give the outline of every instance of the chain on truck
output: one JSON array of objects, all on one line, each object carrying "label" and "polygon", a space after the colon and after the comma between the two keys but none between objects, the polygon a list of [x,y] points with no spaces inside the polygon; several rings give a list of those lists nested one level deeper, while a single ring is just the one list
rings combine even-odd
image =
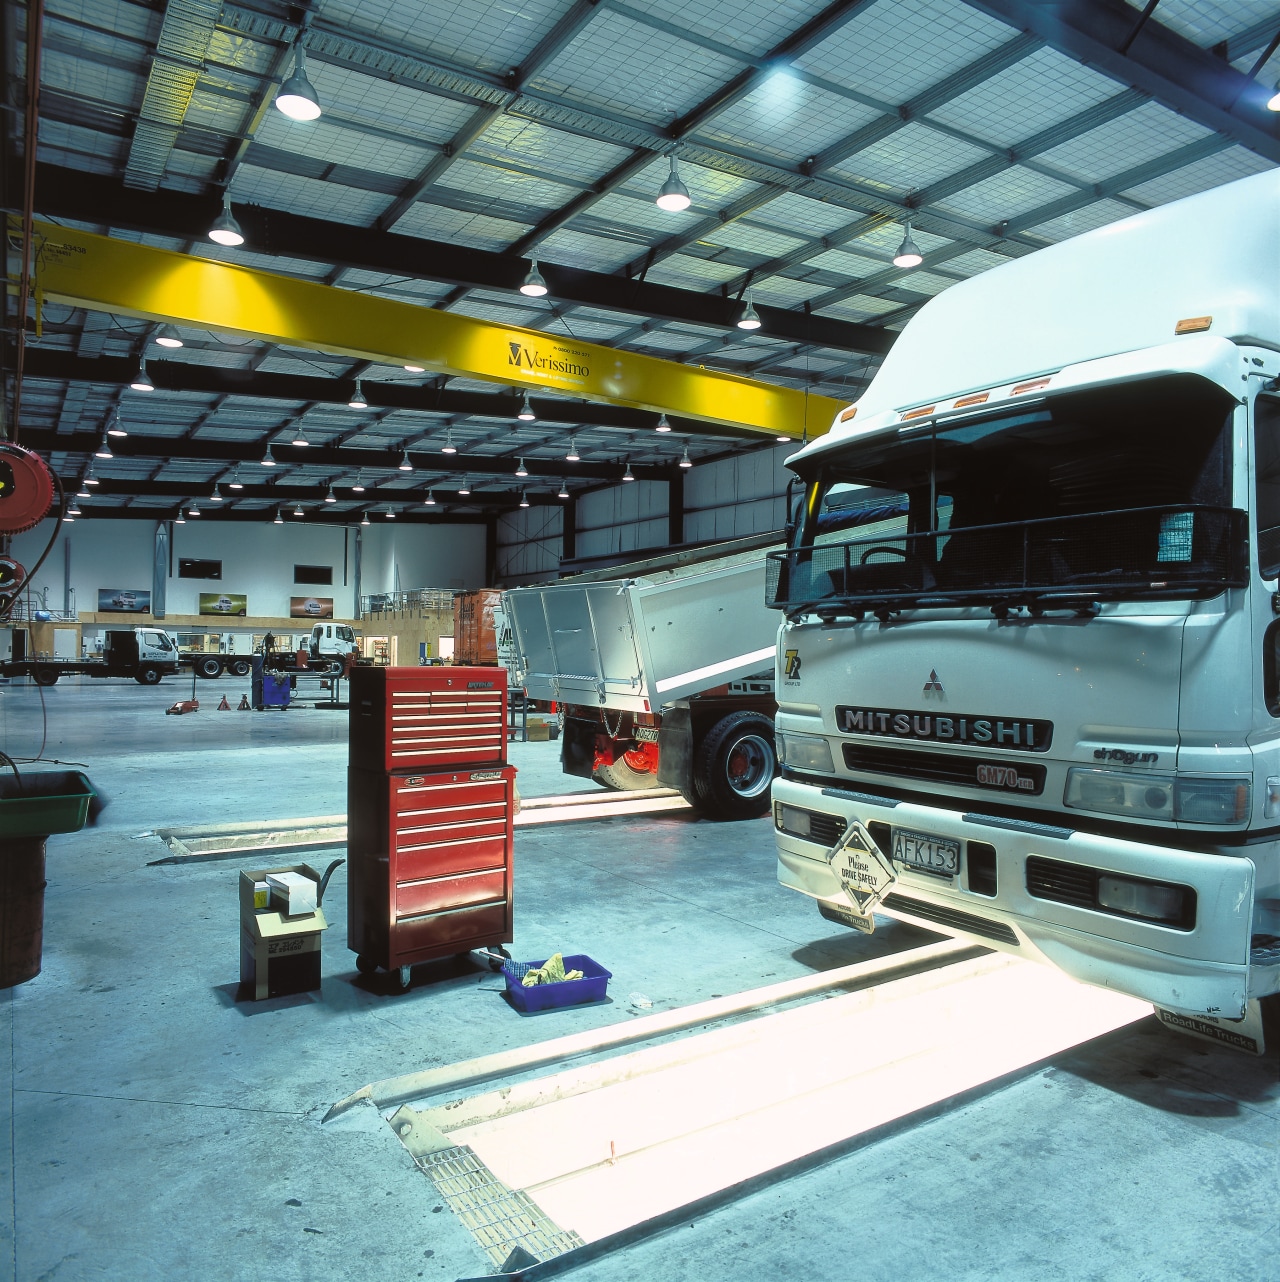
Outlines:
[{"label": "chain on truck", "polygon": [[[1058,966],[1075,977],[1151,1000],[1175,1022],[1254,1019],[1253,1001],[1280,987],[1280,177],[1276,170],[1115,223],[984,273],[930,300],[905,328],[863,397],[839,415],[830,433],[788,460],[805,487],[787,549],[769,556],[768,601],[784,614],[777,642],[778,741],[783,770],[772,791],[780,882],[818,900],[824,914],[868,930],[874,910]],[[832,855],[852,838],[885,868],[855,895]]]}]

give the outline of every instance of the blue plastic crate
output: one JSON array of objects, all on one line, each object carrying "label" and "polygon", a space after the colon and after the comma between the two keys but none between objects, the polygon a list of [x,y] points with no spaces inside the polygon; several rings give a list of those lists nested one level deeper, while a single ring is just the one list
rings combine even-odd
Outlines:
[{"label": "blue plastic crate", "polygon": [[534,1012],[604,999],[611,973],[586,955],[569,955],[563,957],[565,972],[576,969],[583,970],[583,979],[524,987],[521,981],[526,973],[545,964],[546,959],[530,962],[507,961],[503,967],[508,997],[519,1010]]}]

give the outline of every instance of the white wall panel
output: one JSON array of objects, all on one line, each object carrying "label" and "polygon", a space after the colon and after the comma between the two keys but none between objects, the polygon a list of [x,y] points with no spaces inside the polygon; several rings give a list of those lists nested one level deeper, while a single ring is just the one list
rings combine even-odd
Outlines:
[{"label": "white wall panel", "polygon": [[578,558],[612,555],[648,548],[666,546],[668,542],[667,489],[665,483],[640,481],[589,493],[578,500],[576,550]]},{"label": "white wall panel", "polygon": [[[217,590],[246,595],[249,615],[276,617],[288,615],[290,596],[332,596],[338,617],[353,617],[356,610],[354,595],[355,529],[294,524],[201,523],[198,518],[173,527],[172,574],[168,581],[166,611],[168,615],[196,614],[199,593]],[[79,521],[61,526],[56,544],[34,580],[34,589],[48,588],[47,605],[54,610],[62,609],[64,593],[64,541],[71,544],[71,584],[75,594],[74,609],[94,612],[99,588],[151,589],[155,522],[141,521]],[[484,526],[406,526],[373,526],[364,529],[363,594],[391,591],[398,581],[400,587],[484,587]],[[25,566],[33,566],[51,533],[50,521],[14,539],[13,555]],[[176,573],[180,557],[222,560],[221,581],[179,579]],[[294,564],[328,565],[333,568],[333,588],[294,584]]]},{"label": "white wall panel", "polygon": [[553,579],[557,576],[563,544],[563,509],[559,507],[533,507],[518,510],[500,518],[497,524],[497,557],[496,576],[499,583],[508,586]]},{"label": "white wall panel", "polygon": [[785,524],[785,492],[790,473],[785,466],[785,459],[796,452],[796,446],[789,444],[703,465],[690,470],[685,483],[685,540],[689,542],[737,538],[779,529]]}]

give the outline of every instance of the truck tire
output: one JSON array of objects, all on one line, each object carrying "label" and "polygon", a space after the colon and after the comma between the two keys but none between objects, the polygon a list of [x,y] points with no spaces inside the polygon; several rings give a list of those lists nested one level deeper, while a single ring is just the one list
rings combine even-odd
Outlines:
[{"label": "truck tire", "polygon": [[140,668],[134,679],[140,684],[145,685],[154,685],[159,683],[162,675],[160,669],[153,665],[148,664]]},{"label": "truck tire", "polygon": [[708,817],[732,820],[753,818],[767,813],[770,805],[770,785],[778,770],[773,723],[766,715],[749,711],[738,711],[724,717],[712,727],[695,751],[693,780],[700,807]]},{"label": "truck tire", "polygon": [[238,677],[243,677],[249,675],[251,671],[251,665],[248,659],[235,659],[229,666],[230,673]]},{"label": "truck tire", "polygon": [[212,656],[206,656],[196,661],[195,665],[198,675],[207,679],[213,679],[219,677],[224,669],[220,660]]},{"label": "truck tire", "polygon": [[33,679],[37,685],[44,687],[50,687],[56,684],[59,678],[59,674],[56,670],[42,667],[34,669],[31,674]]}]

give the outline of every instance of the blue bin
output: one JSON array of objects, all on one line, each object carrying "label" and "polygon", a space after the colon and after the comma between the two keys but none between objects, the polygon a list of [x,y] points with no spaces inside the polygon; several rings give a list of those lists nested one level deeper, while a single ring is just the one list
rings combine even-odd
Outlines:
[{"label": "blue bin", "polygon": [[571,955],[562,957],[566,972],[575,969],[583,970],[583,979],[524,987],[521,981],[526,973],[545,964],[546,959],[527,963],[508,961],[503,967],[508,998],[519,1009],[526,1012],[535,1012],[605,999],[610,973],[587,955]]},{"label": "blue bin", "polygon": [[283,673],[279,673],[269,670],[264,670],[262,677],[263,688],[262,693],[262,703],[264,707],[275,707],[288,708],[291,694],[290,675]]}]

